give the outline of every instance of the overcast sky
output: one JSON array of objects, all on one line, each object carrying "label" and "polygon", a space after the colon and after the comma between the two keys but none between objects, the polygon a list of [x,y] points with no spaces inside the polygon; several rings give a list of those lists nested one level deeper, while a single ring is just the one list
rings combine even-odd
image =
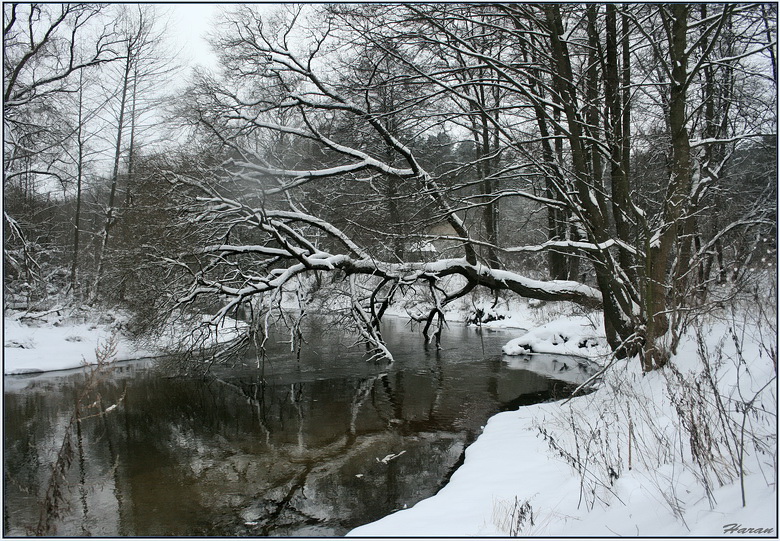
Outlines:
[{"label": "overcast sky", "polygon": [[[176,4],[166,3],[162,5],[162,12],[170,15],[169,24],[171,36],[181,51],[181,59],[183,64],[192,66],[199,65],[206,68],[213,69],[217,68],[217,60],[206,40],[207,34],[213,31],[215,24],[220,18],[220,14],[224,11],[229,11],[238,4],[234,3],[220,2],[193,2]],[[260,10],[267,9],[273,11],[279,4],[271,2],[252,2]]]},{"label": "overcast sky", "polygon": [[164,9],[171,14],[169,27],[172,34],[182,52],[182,62],[191,65],[200,65],[204,67],[214,69],[217,61],[206,40],[207,33],[212,30],[214,22],[220,11],[226,8],[230,4],[198,3],[186,3],[184,4],[167,4]]}]

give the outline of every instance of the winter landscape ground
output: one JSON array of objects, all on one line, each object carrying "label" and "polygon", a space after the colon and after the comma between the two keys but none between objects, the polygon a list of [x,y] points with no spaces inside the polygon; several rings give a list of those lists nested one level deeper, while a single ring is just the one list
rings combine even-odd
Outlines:
[{"label": "winter landscape ground", "polygon": [[[715,316],[681,345],[670,369],[643,375],[637,363],[618,363],[605,373],[593,393],[566,401],[529,406],[491,417],[478,441],[467,450],[465,463],[435,497],[349,533],[356,536],[571,536],[620,537],[759,535],[777,537],[776,442],[776,368],[763,340],[774,338],[761,334],[751,314],[743,313],[741,319]],[[598,339],[599,329],[583,328],[581,317],[563,317],[505,345],[505,352],[516,355],[521,342],[539,352],[560,352],[567,344]],[[756,432],[744,451],[742,469],[729,464],[741,439],[742,414],[752,418],[748,423]],[[703,382],[703,377],[710,368],[716,385],[695,405],[691,387]],[[731,419],[722,424],[718,417],[715,401],[722,400]],[[691,445],[705,445],[706,460],[691,454]],[[606,358],[591,350],[595,360],[603,363]],[[751,412],[740,409],[753,400]],[[517,364],[529,363],[525,358],[517,357]],[[692,410],[677,409],[687,403]]]}]

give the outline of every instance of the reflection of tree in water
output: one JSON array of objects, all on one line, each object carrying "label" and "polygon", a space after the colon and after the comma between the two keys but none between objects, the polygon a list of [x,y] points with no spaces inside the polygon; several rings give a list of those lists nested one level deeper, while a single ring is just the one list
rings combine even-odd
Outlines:
[{"label": "reflection of tree in water", "polygon": [[[460,457],[470,435],[463,434],[462,420],[455,416],[439,416],[446,392],[443,365],[437,362],[433,375],[420,376],[404,372],[385,373],[365,378],[319,381],[282,386],[268,386],[257,382],[216,380],[223,388],[247,401],[256,413],[255,421],[265,435],[265,448],[249,455],[235,455],[230,459],[254,465],[255,474],[243,467],[245,486],[233,485],[234,493],[242,494],[242,502],[233,501],[223,507],[228,515],[203,534],[297,535],[307,533],[313,535],[337,534],[433,495]],[[219,463],[214,464],[214,484],[225,482]],[[406,454],[383,464],[379,459],[406,450]],[[492,393],[498,398],[497,384],[492,382]],[[449,401],[463,401],[463,396],[454,396]]]},{"label": "reflection of tree in water", "polygon": [[[301,463],[299,473],[288,486],[282,501],[250,504],[244,512],[246,532],[259,535],[336,534],[416,502],[435,493],[461,457],[466,445],[476,436],[476,430],[463,431],[465,423],[456,416],[439,416],[447,394],[444,365],[439,358],[425,377],[401,371],[359,379],[352,386],[348,424],[333,428],[333,439],[326,444],[315,442],[307,446],[299,435],[312,433],[301,428],[306,419],[317,414],[317,384],[293,386],[288,394],[298,424],[296,453],[288,458],[292,464]],[[491,375],[487,383],[491,397],[500,404],[501,394],[497,380],[499,361],[491,362]],[[405,451],[403,458],[383,463],[378,459]],[[537,401],[549,397],[549,390],[532,393]],[[448,400],[462,401],[464,397],[455,395]],[[246,387],[232,386],[246,395]],[[338,393],[323,393],[322,396],[338,396]],[[313,530],[304,525],[318,525]],[[549,388],[546,379],[543,388]]]},{"label": "reflection of tree in water", "polygon": [[[96,519],[90,515],[90,505],[99,499],[100,493],[109,482],[113,462],[90,460],[87,451],[101,438],[93,433],[96,426],[105,426],[115,414],[124,397],[124,389],[121,384],[108,379],[114,367],[108,360],[114,354],[113,344],[109,343],[97,350],[98,364],[81,373],[63,379],[64,384],[55,385],[45,379],[29,384],[33,392],[23,396],[5,392],[4,431],[4,472],[6,483],[4,487],[4,531],[13,535],[34,535],[39,536],[62,535],[58,528],[63,522],[76,525],[74,531],[80,535],[92,535],[97,525]],[[50,393],[59,395],[63,400],[51,400]]]},{"label": "reflection of tree in water", "polygon": [[[322,377],[323,372],[271,373],[227,371],[210,379],[180,377],[168,379],[150,371],[121,372],[116,381],[107,382],[101,392],[107,402],[117,397],[127,381],[125,405],[109,420],[88,419],[81,428],[80,458],[73,477],[74,516],[62,523],[61,534],[134,535],[337,535],[436,493],[488,417],[518,395],[550,389],[551,380],[504,370],[499,359],[463,365],[448,362],[445,351],[405,370],[391,369],[383,373]],[[16,439],[5,459],[17,480],[27,475],[39,476],[45,456],[26,466],[21,441],[34,450],[53,436],[58,417],[68,408],[68,382],[51,391],[6,396],[7,414],[31,420],[29,428],[11,427]],[[12,493],[15,502],[22,501],[17,490]]]},{"label": "reflection of tree in water", "polygon": [[[331,387],[334,382],[296,383],[281,392],[263,386],[219,380],[222,385],[246,398],[256,411],[262,411],[267,415],[257,419],[268,435],[276,430],[271,425],[290,420],[298,426],[283,428],[295,435],[295,441],[273,438],[265,452],[271,456],[276,468],[285,461],[289,469],[286,478],[259,491],[258,486],[246,488],[255,491],[256,498],[249,498],[234,524],[242,524],[235,533],[259,535],[291,535],[302,532],[339,534],[356,525],[381,516],[432,494],[449,465],[457,459],[463,447],[462,436],[455,434],[434,434],[430,429],[442,429],[434,418],[436,398],[444,391],[439,388],[432,396],[427,418],[404,419],[403,376],[396,372],[395,383],[385,374],[345,382],[351,387],[351,399],[338,402],[341,412],[334,414],[332,397],[339,393],[320,392],[322,386]],[[327,408],[332,420],[330,438],[308,441],[304,435],[316,432],[303,425],[321,417],[319,408]],[[405,451],[403,459],[381,462],[381,458],[400,452]],[[284,402],[290,405],[291,419],[286,418],[282,410]],[[410,395],[426,396],[411,389]]]}]

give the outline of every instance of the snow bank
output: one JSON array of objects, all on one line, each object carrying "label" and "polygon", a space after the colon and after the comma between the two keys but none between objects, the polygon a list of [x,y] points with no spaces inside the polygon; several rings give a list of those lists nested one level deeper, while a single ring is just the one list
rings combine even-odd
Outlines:
[{"label": "snow bank", "polygon": [[[635,536],[640,537],[723,536],[723,525],[732,523],[770,528],[776,528],[776,495],[759,473],[746,478],[751,507],[742,509],[738,483],[720,488],[714,493],[719,505],[712,511],[691,475],[679,475],[676,496],[685,512],[681,520],[675,517],[656,484],[666,476],[675,475],[673,466],[654,473],[637,469],[621,476],[610,488],[610,499],[590,507],[584,500],[580,488],[580,477],[574,476],[565,461],[552,457],[548,442],[539,435],[538,418],[560,414],[560,404],[541,404],[493,416],[476,442],[467,449],[465,463],[438,494],[412,507],[351,531],[347,536],[368,537],[382,536],[403,537],[436,536],[453,537],[522,535],[526,536],[595,537]],[[586,405],[587,397],[576,401]]]},{"label": "snow bank", "polygon": [[[605,358],[610,352],[606,339],[601,318],[590,318],[583,316],[565,316],[534,329],[519,337],[508,342],[503,348],[503,353],[507,355],[524,355],[542,353],[578,356],[592,358]],[[598,319],[598,323],[594,323],[594,319]]]},{"label": "snow bank", "polygon": [[[481,291],[476,291],[444,306],[445,319],[449,322],[459,322],[490,329],[524,329],[546,323],[552,319],[571,313],[576,306],[568,302],[556,302],[527,299],[512,295],[496,299],[490,295],[486,295]],[[434,307],[432,302],[421,302],[419,296],[410,290],[403,295],[397,297],[387,310],[387,315],[418,318],[427,316]],[[449,276],[442,280],[446,289],[453,290],[463,286],[465,282],[460,276]]]},{"label": "snow bank", "polygon": [[[502,413],[491,418],[478,440],[466,449],[466,461],[452,476],[448,484],[433,497],[420,502],[412,508],[394,513],[378,521],[352,530],[347,536],[369,537],[376,536],[442,536],[447,537],[508,535],[502,524],[519,491],[532,494],[542,492],[562,480],[570,481],[566,465],[548,459],[544,442],[536,437],[531,427],[530,408],[523,408],[519,411]],[[570,492],[577,487],[569,481],[571,488]]]},{"label": "snow bank", "polygon": [[138,348],[130,340],[122,336],[119,329],[121,323],[112,317],[109,321],[97,322],[75,322],[56,314],[35,319],[19,318],[24,315],[20,313],[4,318],[4,374],[10,375],[70,369],[96,363],[95,351],[99,344],[104,346],[112,336],[116,336],[117,350],[116,360],[125,360],[153,356],[160,353]]},{"label": "snow bank", "polygon": [[[715,321],[699,329],[699,339],[689,335],[667,369],[643,375],[636,359],[616,364],[604,377],[601,387],[593,393],[564,402],[538,404],[491,417],[479,439],[466,450],[465,461],[437,495],[375,522],[354,529],[347,535],[361,537],[448,537],[525,535],[558,537],[671,536],[718,537],[732,535],[777,537],[777,491],[776,374],[771,352],[776,337],[756,332],[749,317],[742,321]],[[572,352],[572,346],[596,353],[601,345],[580,347],[582,339],[599,338],[600,330],[584,319],[563,318],[536,329],[507,345],[509,351],[527,353],[526,345],[538,351]],[[750,429],[744,445],[744,480],[739,476],[739,426],[746,418]],[[718,395],[725,405],[723,416],[712,406]],[[742,506],[742,482],[747,506]],[[521,363],[530,357],[509,358]]]},{"label": "snow bank", "polygon": [[[715,505],[712,509],[693,472],[673,462],[657,469],[638,467],[624,472],[593,501],[593,494],[583,494],[580,477],[560,455],[555,456],[556,443],[550,438],[567,437],[560,432],[545,439],[540,431],[546,418],[566,416],[566,407],[553,403],[527,407],[493,416],[476,442],[467,449],[465,462],[453,475],[449,483],[435,496],[375,522],[352,530],[347,536],[367,537],[384,536],[398,537],[441,536],[449,537],[526,535],[559,537],[582,536],[611,537],[618,536],[657,537],[701,536],[708,537],[722,536],[726,525],[739,524],[745,527],[773,529],[768,537],[776,537],[776,492],[758,468],[744,479],[749,507],[742,508],[739,481],[713,490]],[[593,405],[591,396],[572,400],[569,407],[582,411]],[[570,440],[566,446],[573,450],[575,446]]]},{"label": "snow bank", "polygon": [[[37,313],[22,312],[7,314],[4,320],[4,353],[3,372],[7,375],[23,374],[71,369],[96,363],[96,348],[100,345],[104,346],[113,337],[116,342],[116,360],[120,361],[160,356],[174,349],[197,343],[206,347],[234,340],[246,324],[227,318],[217,326],[212,326],[209,330],[193,331],[180,325],[172,324],[164,334],[162,338],[153,344],[142,345],[123,334],[122,329],[128,319],[127,315],[120,312],[91,313],[83,317],[65,316],[66,309]],[[202,321],[207,322],[209,316],[203,316]]]}]

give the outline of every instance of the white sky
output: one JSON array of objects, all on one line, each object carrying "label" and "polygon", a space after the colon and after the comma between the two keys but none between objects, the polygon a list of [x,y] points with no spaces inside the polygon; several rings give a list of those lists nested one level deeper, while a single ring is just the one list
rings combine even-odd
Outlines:
[{"label": "white sky", "polygon": [[165,4],[163,9],[170,13],[169,28],[174,39],[181,51],[182,63],[186,65],[199,65],[206,68],[215,69],[217,65],[217,60],[206,40],[206,35],[213,29],[220,11],[231,6],[228,4],[204,3],[181,3],[179,4]]},{"label": "white sky", "polygon": [[[219,64],[206,39],[207,35],[215,30],[223,12],[228,11],[241,4],[233,2],[190,2],[178,3],[160,2],[161,13],[168,21],[168,27],[171,37],[172,44],[179,50],[181,63],[186,66],[199,66],[215,71]],[[265,9],[272,10],[279,6],[278,2],[251,2],[256,7],[261,6]]]}]

